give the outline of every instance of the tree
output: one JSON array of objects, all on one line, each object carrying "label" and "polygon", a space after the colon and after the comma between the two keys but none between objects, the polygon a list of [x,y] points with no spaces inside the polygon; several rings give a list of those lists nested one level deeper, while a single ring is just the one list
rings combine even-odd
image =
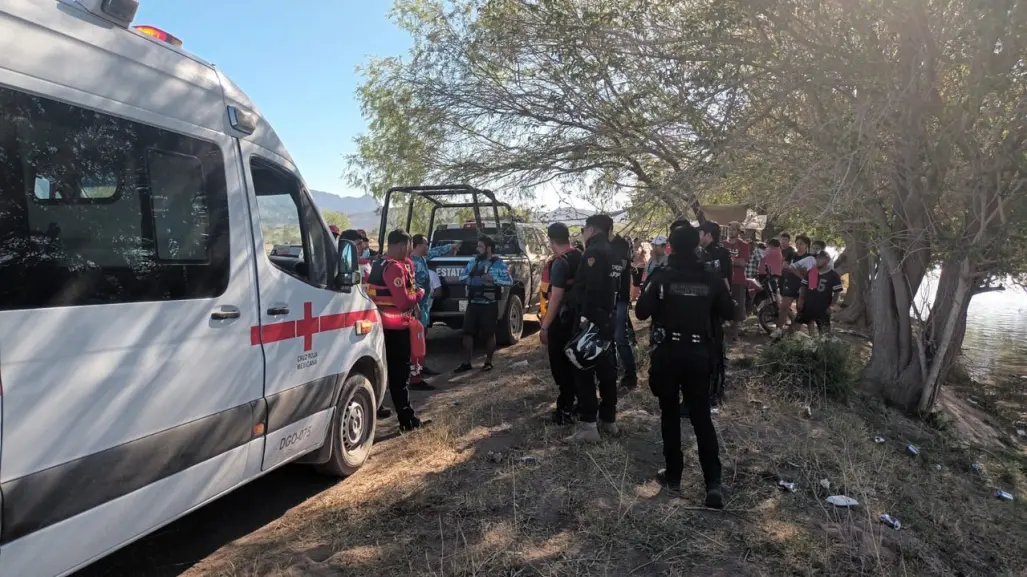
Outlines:
[{"label": "tree", "polygon": [[[755,71],[748,94],[759,119],[772,121],[780,136],[766,142],[763,132],[750,129],[740,141],[766,155],[796,154],[806,159],[809,177],[796,181],[791,194],[808,204],[823,207],[823,215],[844,227],[854,247],[871,246],[880,261],[872,282],[873,355],[864,376],[880,384],[885,395],[900,406],[928,412],[960,346],[970,299],[1000,273],[1013,272],[1007,249],[1018,244],[1024,222],[1024,146],[1027,135],[1027,102],[1025,98],[1027,7],[1013,2],[886,0],[874,4],[845,1],[794,0],[774,3],[750,3],[748,26]],[[935,264],[941,267],[933,306],[922,311],[913,308],[915,296]]]},{"label": "tree", "polygon": [[337,226],[341,232],[350,228],[351,228],[351,222],[349,218],[346,214],[329,210],[323,210],[322,214],[327,224]]},{"label": "tree", "polygon": [[637,200],[653,197],[679,215],[696,208],[697,192],[718,146],[738,109],[736,68],[708,59],[709,43],[693,42],[675,47],[677,60],[660,58],[658,40],[651,31],[656,22],[667,22],[709,38],[732,26],[731,16],[714,2],[690,2],[690,9],[642,0],[597,0],[589,3],[567,0],[396,0],[392,16],[414,39],[410,58],[374,60],[364,70],[365,82],[358,91],[370,131],[358,138],[358,153],[350,157],[348,175],[353,183],[379,196],[390,182],[461,181],[482,183],[530,197],[540,185],[553,185],[600,196],[629,189]]}]

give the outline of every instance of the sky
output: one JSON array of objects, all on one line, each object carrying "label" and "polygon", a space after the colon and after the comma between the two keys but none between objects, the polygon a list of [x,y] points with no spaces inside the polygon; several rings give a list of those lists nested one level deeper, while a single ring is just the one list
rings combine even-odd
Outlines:
[{"label": "sky", "polygon": [[182,39],[184,49],[218,66],[244,90],[283,140],[310,188],[344,195],[359,195],[363,192],[350,187],[341,176],[345,168],[344,155],[355,151],[354,137],[366,127],[354,92],[361,80],[355,69],[371,56],[393,56],[406,54],[410,44],[408,35],[394,26],[386,16],[392,1],[386,0],[142,0],[134,24],[155,26]]}]

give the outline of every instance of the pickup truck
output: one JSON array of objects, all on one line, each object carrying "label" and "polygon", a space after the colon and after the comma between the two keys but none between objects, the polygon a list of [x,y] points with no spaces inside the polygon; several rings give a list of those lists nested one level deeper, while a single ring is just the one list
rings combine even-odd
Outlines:
[{"label": "pickup truck", "polygon": [[432,323],[441,322],[454,329],[461,328],[467,304],[466,289],[460,278],[468,262],[475,258],[477,241],[482,233],[496,240],[496,255],[507,262],[514,285],[503,290],[499,305],[500,316],[496,341],[503,346],[516,343],[522,335],[524,314],[538,312],[542,268],[549,252],[544,232],[532,225],[518,222],[501,222],[498,230],[493,226],[479,230],[473,223],[461,225],[441,225],[433,231],[430,239],[432,247],[457,242],[462,243],[456,255],[436,258],[429,261],[429,268],[437,273],[442,284],[442,294],[434,300],[431,315]]}]

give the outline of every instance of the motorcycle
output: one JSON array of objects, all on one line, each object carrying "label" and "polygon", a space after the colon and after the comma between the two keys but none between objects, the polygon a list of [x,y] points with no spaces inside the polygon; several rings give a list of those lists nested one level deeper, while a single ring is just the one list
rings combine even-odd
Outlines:
[{"label": "motorcycle", "polygon": [[776,328],[778,319],[779,299],[776,288],[776,283],[773,277],[762,275],[759,280],[748,279],[748,290],[749,302],[748,313],[755,315],[760,326],[769,336]]}]

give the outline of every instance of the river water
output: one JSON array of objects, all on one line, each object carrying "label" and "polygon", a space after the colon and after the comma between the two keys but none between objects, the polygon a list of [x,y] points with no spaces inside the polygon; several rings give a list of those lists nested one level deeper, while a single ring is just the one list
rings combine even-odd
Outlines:
[{"label": "river water", "polygon": [[[973,297],[968,313],[966,334],[963,346],[964,362],[974,379],[993,382],[1015,380],[1027,374],[1027,294],[1021,288],[1006,284],[1006,290],[986,293]],[[925,304],[932,300],[937,278],[936,274],[928,276],[918,293],[917,302]]]},{"label": "river water", "polygon": [[967,327],[963,348],[963,357],[974,378],[996,381],[1006,381],[1016,379],[1027,379],[1027,295],[1021,289],[1011,288],[1005,291],[981,294],[973,298],[968,312]]}]

